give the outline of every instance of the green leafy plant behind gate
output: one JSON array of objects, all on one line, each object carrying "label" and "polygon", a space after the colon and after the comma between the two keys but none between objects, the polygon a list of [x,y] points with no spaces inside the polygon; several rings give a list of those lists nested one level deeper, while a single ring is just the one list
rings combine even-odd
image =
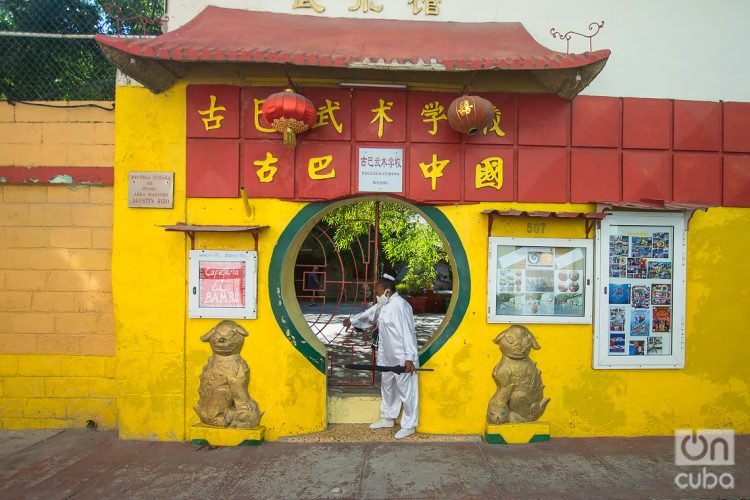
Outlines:
[{"label": "green leafy plant behind gate", "polygon": [[[380,252],[389,267],[408,267],[408,272],[402,281],[413,289],[429,287],[437,276],[435,265],[442,260],[447,260],[448,256],[441,240],[433,228],[419,215],[405,206],[395,202],[380,202]],[[368,201],[344,205],[328,213],[323,220],[332,230],[335,245],[341,250],[346,249],[356,239],[367,235],[370,229],[370,222],[375,220],[375,201]]]}]

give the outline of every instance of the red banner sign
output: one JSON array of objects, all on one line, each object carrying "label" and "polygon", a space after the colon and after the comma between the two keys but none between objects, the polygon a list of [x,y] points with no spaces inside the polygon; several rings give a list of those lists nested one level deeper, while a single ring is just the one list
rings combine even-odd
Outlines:
[{"label": "red banner sign", "polygon": [[[292,150],[282,146],[280,134],[271,128],[262,115],[262,105],[267,96],[282,89],[277,88],[194,85],[187,88],[187,137],[188,197],[238,197],[240,185],[250,197],[310,200],[333,199],[353,194],[378,192],[377,183],[369,183],[360,190],[359,181],[372,173],[360,171],[360,150],[364,149],[377,157],[380,148],[385,156],[400,148],[403,161],[389,166],[389,175],[401,177],[401,191],[394,190],[391,184],[380,183],[382,190],[422,202],[450,202],[512,198],[512,184],[504,184],[504,179],[513,179],[513,173],[504,170],[513,167],[513,149],[499,145],[513,144],[515,107],[514,95],[490,94],[484,96],[509,109],[497,109],[493,123],[473,137],[463,136],[450,127],[445,111],[458,94],[450,93],[385,90],[301,89],[300,93],[312,101],[317,110],[317,121],[311,130],[299,135],[297,148]],[[234,139],[239,149],[218,140]],[[364,163],[362,169],[372,170],[372,165]],[[466,157],[473,163],[466,167]]]},{"label": "red banner sign", "polygon": [[607,97],[579,96],[572,102],[547,94],[478,93],[495,106],[494,120],[472,137],[451,129],[446,114],[457,93],[383,89],[300,88],[298,92],[311,100],[318,114],[311,130],[298,134],[296,150],[283,147],[281,135],[266,122],[261,112],[265,99],[282,88],[217,85],[191,85],[187,87],[186,125],[187,137],[187,197],[239,197],[241,186],[251,198],[276,198],[292,200],[328,200],[364,193],[389,193],[423,203],[470,203],[482,201],[558,202],[632,201],[655,200],[747,206],[750,199],[750,170],[746,168],[750,151],[746,137],[750,122],[750,105],[739,103],[715,103]]}]

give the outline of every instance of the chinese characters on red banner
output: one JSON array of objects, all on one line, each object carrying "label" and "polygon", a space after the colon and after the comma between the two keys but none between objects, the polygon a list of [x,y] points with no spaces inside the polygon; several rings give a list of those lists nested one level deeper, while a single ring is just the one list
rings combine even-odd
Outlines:
[{"label": "chinese characters on red banner", "polygon": [[[473,137],[463,136],[450,127],[444,110],[456,95],[450,93],[384,90],[300,89],[301,93],[312,101],[317,111],[317,119],[311,130],[300,136],[298,147],[290,150],[281,146],[281,136],[266,123],[261,111],[265,97],[279,90],[274,88],[191,85],[187,90],[188,179],[190,196],[219,197],[238,197],[240,185],[249,197],[272,197],[286,199],[327,199],[359,193],[390,192],[418,201],[469,201],[512,199],[506,182],[511,174],[503,171],[513,164],[513,151],[505,144],[513,144],[508,132],[514,131],[512,103],[502,94],[487,95],[497,106],[493,123]],[[212,191],[211,184],[197,185],[239,169],[239,186],[233,187],[225,182],[220,190]],[[233,156],[224,147],[222,157],[210,152],[200,154],[203,149],[216,151],[218,139],[234,139],[239,146]],[[510,109],[508,115],[502,108],[505,103]],[[371,158],[363,163],[360,158]]]}]

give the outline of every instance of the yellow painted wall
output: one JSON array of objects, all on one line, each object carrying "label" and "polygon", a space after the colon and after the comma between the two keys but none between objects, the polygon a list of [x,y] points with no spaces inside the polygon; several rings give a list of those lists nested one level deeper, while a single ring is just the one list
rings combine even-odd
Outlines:
[{"label": "yellow painted wall", "polygon": [[[115,212],[113,279],[117,340],[118,378],[120,382],[119,417],[120,434],[122,438],[185,440],[187,427],[199,421],[192,408],[197,402],[198,376],[210,353],[210,347],[198,339],[219,320],[187,319],[186,286],[188,239],[180,233],[168,233],[154,225],[181,222],[204,224],[270,224],[270,228],[262,233],[259,247],[258,320],[240,322],[249,332],[242,354],[251,368],[250,392],[265,413],[261,424],[267,427],[266,439],[322,429],[325,425],[325,377],[294,349],[278,328],[269,304],[266,275],[274,243],[285,226],[278,221],[289,221],[302,205],[269,200],[255,204],[254,217],[247,217],[241,200],[195,200],[185,203],[185,85],[178,85],[163,94],[155,95],[142,88],[119,87],[117,96]],[[175,171],[175,209],[127,209],[127,173],[130,169]],[[205,236],[198,235],[196,249],[253,249],[252,237],[246,235]]]},{"label": "yellow painted wall", "polygon": [[87,420],[93,420],[102,428],[115,428],[117,424],[117,391],[115,377],[115,358],[110,356],[28,355],[15,355],[1,354],[0,359],[0,429],[84,428]]},{"label": "yellow painted wall", "polygon": [[[197,401],[198,375],[211,350],[198,338],[219,320],[186,319],[187,237],[162,231],[156,224],[190,223],[270,225],[260,236],[258,320],[240,321],[250,333],[242,353],[251,368],[250,392],[265,412],[262,424],[268,427],[267,439],[318,430],[325,426],[325,377],[298,353],[279,329],[269,304],[267,277],[271,254],[278,237],[302,204],[272,200],[250,200],[255,210],[248,216],[240,199],[185,199],[185,84],[179,84],[159,96],[137,87],[120,87],[117,93],[115,219],[113,274],[120,395],[118,403],[120,435],[125,438],[185,440],[188,427],[198,420],[191,408]],[[741,348],[747,345],[742,313],[750,304],[744,285],[749,274],[740,266],[750,242],[750,209],[713,209],[695,215],[689,231],[686,368],[682,370],[592,370],[592,325],[531,325],[543,349],[533,354],[541,369],[551,402],[544,418],[550,421],[553,436],[642,435],[671,434],[675,428],[730,427],[739,432],[750,432],[749,366]],[[437,433],[479,433],[483,428],[487,403],[495,388],[490,373],[501,355],[491,340],[503,327],[485,323],[487,228],[483,208],[523,207],[528,210],[589,210],[589,205],[485,204],[441,208],[462,238],[471,268],[472,291],[468,312],[457,331],[426,365],[436,371],[420,375],[421,415],[419,431]],[[176,172],[174,210],[128,209],[126,179],[128,170],[163,170]],[[197,249],[252,249],[251,237],[238,235],[198,236]],[[548,221],[544,237],[584,237],[582,221]],[[526,236],[526,220],[498,220],[493,235]]]},{"label": "yellow painted wall", "polygon": [[0,186],[0,428],[47,428],[80,427],[90,418],[106,429],[116,427],[115,342],[110,273],[111,249],[112,187],[20,186]]},{"label": "yellow painted wall", "polygon": [[[60,101],[44,102],[38,101],[33,105],[22,103],[10,104],[6,102],[0,102],[0,166],[42,166],[111,167],[113,163],[114,117],[113,111],[102,108],[112,108],[113,103],[105,101]],[[99,107],[87,107],[90,103]]]},{"label": "yellow painted wall", "polygon": [[[0,179],[0,428],[51,428],[82,427],[89,418],[105,428],[115,428],[117,421],[114,320],[111,294],[112,186],[6,185]],[[0,107],[0,165],[20,168],[36,166],[112,167],[114,147],[114,112],[98,108],[73,106],[93,103],[71,102],[48,102],[46,107],[1,102]],[[96,102],[98,106],[110,107],[110,102]]]},{"label": "yellow painted wall", "polygon": [[[688,234],[686,345],[686,368],[679,370],[596,370],[592,368],[593,334],[592,325],[528,325],[543,349],[531,353],[543,373],[545,396],[552,399],[542,419],[550,422],[552,436],[607,436],[668,435],[678,428],[733,428],[737,432],[750,432],[750,367],[743,349],[748,345],[742,312],[750,306],[750,297],[743,284],[750,275],[741,264],[750,244],[750,209],[713,208],[707,213],[695,213]],[[420,377],[420,432],[481,432],[488,401],[496,389],[490,373],[501,356],[492,339],[505,327],[486,323],[487,235],[486,219],[478,214],[483,209],[510,206],[534,209],[579,210],[583,205],[482,204],[478,206],[451,207],[442,209],[462,236],[469,262],[477,265],[471,270],[472,293],[468,312],[458,331],[426,366],[436,368],[435,372]],[[584,237],[583,222],[549,220],[543,237]],[[493,236],[528,236],[525,220],[508,219],[494,223]]]}]

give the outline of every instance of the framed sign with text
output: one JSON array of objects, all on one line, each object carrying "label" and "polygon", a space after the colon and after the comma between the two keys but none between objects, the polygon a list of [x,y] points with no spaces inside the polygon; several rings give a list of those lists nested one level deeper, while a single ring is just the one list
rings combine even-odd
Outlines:
[{"label": "framed sign with text", "polygon": [[128,172],[128,208],[156,208],[169,209],[173,208],[174,192],[174,172],[134,171]]},{"label": "framed sign with text", "polygon": [[489,241],[488,294],[487,322],[492,323],[545,323],[588,324],[592,322],[592,303],[593,241],[585,239],[523,238],[491,237]]},{"label": "framed sign with text", "polygon": [[190,250],[189,255],[189,275],[188,318],[218,318],[255,319],[257,315],[257,251],[222,251]]},{"label": "framed sign with text", "polygon": [[358,182],[359,192],[383,192],[398,193],[403,191],[403,170],[404,148],[379,148],[359,147],[358,152]]}]

